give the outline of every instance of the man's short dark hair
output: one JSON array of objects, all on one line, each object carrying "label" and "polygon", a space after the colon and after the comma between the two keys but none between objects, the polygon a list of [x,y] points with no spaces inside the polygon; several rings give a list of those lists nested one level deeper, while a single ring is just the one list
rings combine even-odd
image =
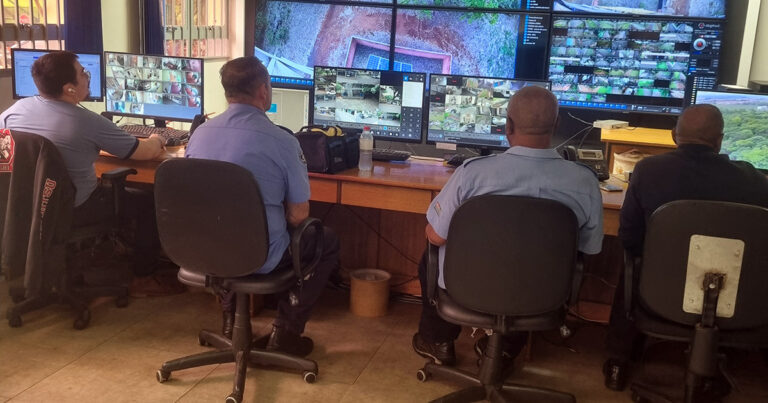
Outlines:
[{"label": "man's short dark hair", "polygon": [[31,68],[31,73],[35,84],[40,94],[45,96],[54,97],[59,97],[63,92],[63,86],[69,83],[78,85],[77,74],[74,64],[78,57],[75,53],[64,51],[54,51],[46,54],[37,59],[33,64]]},{"label": "man's short dark hair", "polygon": [[225,93],[226,99],[250,98],[255,96],[257,88],[268,83],[269,79],[269,74],[265,66],[256,57],[241,57],[228,61],[220,70],[221,80]]}]

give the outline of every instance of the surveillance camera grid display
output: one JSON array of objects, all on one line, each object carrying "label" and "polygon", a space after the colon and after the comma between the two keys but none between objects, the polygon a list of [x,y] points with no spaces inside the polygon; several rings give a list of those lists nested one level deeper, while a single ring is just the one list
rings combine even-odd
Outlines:
[{"label": "surveillance camera grid display", "polygon": [[113,113],[153,118],[162,118],[171,120],[190,121],[203,111],[202,63],[201,59],[141,55],[106,52],[106,110]]},{"label": "surveillance camera grid display", "polygon": [[553,91],[558,97],[562,105],[592,107],[653,112],[679,113],[682,109],[688,76],[692,74],[698,76],[696,82],[700,87],[714,86],[720,47],[721,25],[682,21],[622,20],[565,17],[554,19],[551,40],[549,74]]},{"label": "surveillance camera grid display", "polygon": [[736,93],[709,91],[696,91],[695,96],[695,104],[710,104],[716,106],[722,113],[725,125],[724,130],[724,136],[721,147],[721,152],[729,155],[730,159],[749,162],[759,169],[768,171],[768,94],[746,93]]},{"label": "surveillance camera grid display", "polygon": [[[495,9],[518,10],[532,10],[549,11],[552,5],[552,0],[481,0],[472,2],[472,7],[478,9]],[[446,7],[467,8],[467,0],[396,0],[397,4],[404,5],[435,6]]]},{"label": "surveillance camera grid display", "polygon": [[505,131],[507,106],[510,98],[515,92],[524,87],[534,85],[549,89],[549,82],[462,76],[453,76],[434,74],[430,78],[428,131],[427,141],[455,143],[466,146],[505,148],[509,147]]},{"label": "surveillance camera grid display", "polygon": [[359,69],[335,68],[316,66],[314,72],[313,120],[315,124],[337,125],[347,130],[359,130],[369,125],[375,137],[393,140],[421,141],[421,131],[423,94],[426,77],[425,73],[409,73]]}]

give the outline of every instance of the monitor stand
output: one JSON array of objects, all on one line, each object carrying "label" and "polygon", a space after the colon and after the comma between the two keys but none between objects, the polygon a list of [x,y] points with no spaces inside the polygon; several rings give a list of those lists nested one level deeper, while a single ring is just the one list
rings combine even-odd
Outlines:
[{"label": "monitor stand", "polygon": [[476,149],[480,156],[486,156],[491,155],[491,150],[487,147],[478,147],[474,149]]}]

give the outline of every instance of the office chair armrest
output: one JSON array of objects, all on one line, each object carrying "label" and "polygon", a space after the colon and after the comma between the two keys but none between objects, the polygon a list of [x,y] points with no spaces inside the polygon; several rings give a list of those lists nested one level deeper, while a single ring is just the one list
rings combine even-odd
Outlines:
[{"label": "office chair armrest", "polygon": [[633,289],[637,274],[636,268],[640,267],[641,258],[626,250],[624,252],[624,285],[618,284],[617,286],[624,286],[624,307],[626,316],[631,319],[632,315],[633,299]]},{"label": "office chair armrest", "polygon": [[[300,223],[300,225],[292,232],[291,246],[291,251],[293,267],[294,271],[300,282],[308,276],[313,273],[322,255],[323,249],[323,225],[319,219],[308,217]],[[315,250],[312,261],[302,271],[301,256],[301,245],[303,234],[311,227],[315,228]]]},{"label": "office chair armrest", "polygon": [[572,285],[571,294],[569,300],[569,305],[572,306],[577,305],[580,294],[580,288],[582,284],[583,278],[583,271],[584,266],[583,259],[583,252],[577,252],[572,279]]},{"label": "office chair armrest", "polygon": [[116,181],[125,181],[128,175],[133,175],[137,174],[137,170],[132,168],[120,167],[121,168],[116,168],[102,174],[101,177],[103,180],[107,180],[114,183]]},{"label": "office chair armrest", "polygon": [[427,299],[431,305],[435,305],[435,298],[438,284],[439,260],[439,247],[427,242],[427,273],[426,277],[427,281]]}]

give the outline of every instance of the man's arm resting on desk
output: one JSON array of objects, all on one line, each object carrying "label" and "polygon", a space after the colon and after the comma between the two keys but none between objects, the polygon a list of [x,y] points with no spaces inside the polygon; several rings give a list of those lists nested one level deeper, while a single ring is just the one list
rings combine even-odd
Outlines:
[{"label": "man's arm resting on desk", "polygon": [[425,231],[426,236],[430,243],[436,246],[442,246],[446,243],[446,239],[439,236],[434,229],[431,224],[427,224]]},{"label": "man's arm resting on desk", "polygon": [[140,138],[137,148],[129,158],[135,160],[148,160],[158,158],[163,152],[163,148],[165,144],[165,140],[157,134],[152,134],[148,139],[142,140]]},{"label": "man's arm resting on desk", "polygon": [[290,226],[295,228],[300,225],[302,221],[306,219],[309,215],[309,201],[299,203],[293,203],[287,202],[285,203],[286,209],[286,218]]}]

